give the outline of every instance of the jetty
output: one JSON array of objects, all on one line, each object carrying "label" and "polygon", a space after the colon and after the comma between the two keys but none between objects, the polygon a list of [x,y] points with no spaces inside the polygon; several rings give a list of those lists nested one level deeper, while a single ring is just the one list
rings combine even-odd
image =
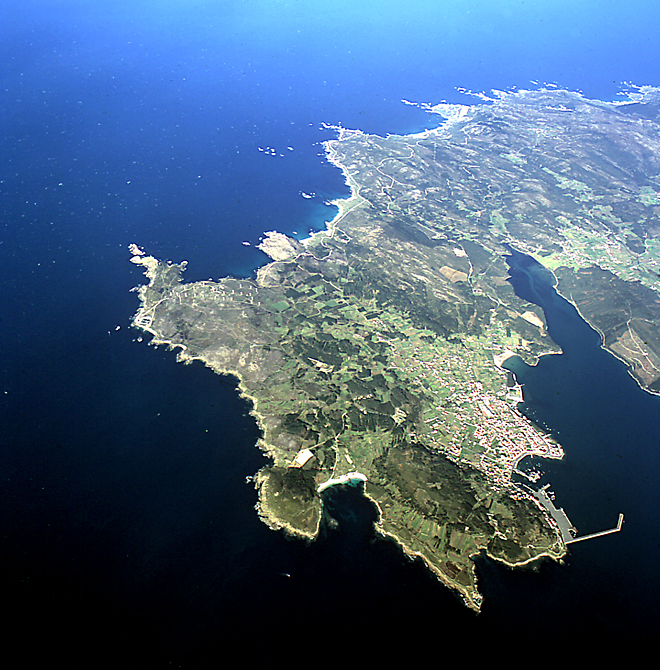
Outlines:
[{"label": "jetty", "polygon": [[621,530],[623,524],[624,516],[621,512],[619,515],[617,526],[611,529],[598,532],[574,538],[570,540],[565,542],[567,544],[574,543],[617,532]]},{"label": "jetty", "polygon": [[616,527],[609,529],[577,537],[573,536],[577,531],[562,508],[557,509],[545,491],[551,484],[547,484],[539,490],[534,490],[526,486],[539,501],[548,511],[556,522],[560,530],[563,540],[566,545],[610,534],[621,531],[623,523],[624,517],[623,513],[620,513]]}]

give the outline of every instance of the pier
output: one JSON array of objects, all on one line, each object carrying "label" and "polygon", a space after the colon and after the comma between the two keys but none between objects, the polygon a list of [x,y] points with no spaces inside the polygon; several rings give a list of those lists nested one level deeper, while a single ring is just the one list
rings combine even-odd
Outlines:
[{"label": "pier", "polygon": [[618,532],[621,530],[624,518],[624,516],[621,512],[619,515],[617,526],[614,528],[590,534],[575,538],[564,542],[567,544],[578,542],[613,533]]},{"label": "pier", "polygon": [[623,512],[619,514],[617,526],[613,528],[577,537],[573,537],[577,531],[562,508],[557,509],[546,493],[546,489],[551,485],[547,484],[539,490],[534,490],[526,486],[532,493],[548,511],[556,522],[560,530],[563,540],[566,545],[610,534],[621,531],[624,518]]}]

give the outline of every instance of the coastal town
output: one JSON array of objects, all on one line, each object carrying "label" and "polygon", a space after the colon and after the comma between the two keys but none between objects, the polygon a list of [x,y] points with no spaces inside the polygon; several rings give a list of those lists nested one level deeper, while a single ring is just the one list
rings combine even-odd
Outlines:
[{"label": "coastal town", "polygon": [[[504,344],[496,338],[505,338],[504,328],[494,326],[480,336],[466,336],[459,345],[449,342],[439,342],[409,329],[407,338],[391,341],[397,373],[403,382],[423,385],[424,392],[432,398],[424,412],[416,437],[457,462],[466,462],[482,471],[497,484],[507,484],[518,464],[525,457],[560,459],[564,456],[561,447],[517,410],[517,404],[523,400],[521,388],[502,366],[506,356],[492,354]],[[400,316],[388,314],[386,319],[402,328]],[[510,332],[508,339],[511,343],[519,339],[517,334]]]}]

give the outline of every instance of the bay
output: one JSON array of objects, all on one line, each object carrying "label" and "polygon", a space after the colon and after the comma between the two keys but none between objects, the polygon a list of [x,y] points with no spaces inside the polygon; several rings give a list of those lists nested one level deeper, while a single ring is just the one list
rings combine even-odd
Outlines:
[{"label": "bay", "polygon": [[656,518],[660,496],[656,484],[660,470],[658,439],[660,432],[660,398],[642,390],[628,372],[625,365],[601,347],[601,336],[582,319],[576,308],[556,291],[554,276],[532,258],[512,249],[509,260],[512,284],[519,296],[543,308],[550,336],[562,348],[562,353],[542,356],[536,366],[528,366],[520,358],[510,358],[505,364],[515,375],[523,390],[523,402],[518,406],[521,411],[560,442],[566,454],[561,462],[543,464],[544,478],[539,484],[549,482],[556,495],[556,506],[562,506],[581,535],[615,527],[619,513],[626,514],[622,532],[569,545],[568,569],[563,577],[566,594],[555,615],[566,622],[567,627],[580,624],[597,631],[616,630],[627,636],[654,630],[658,620],[658,587],[657,564],[642,557],[652,556],[660,540]]}]

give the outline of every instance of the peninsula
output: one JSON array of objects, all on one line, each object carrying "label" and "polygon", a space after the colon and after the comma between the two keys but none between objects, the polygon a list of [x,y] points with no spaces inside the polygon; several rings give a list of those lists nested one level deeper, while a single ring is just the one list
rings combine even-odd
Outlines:
[{"label": "peninsula", "polygon": [[380,137],[343,129],[326,146],[327,158],[343,172],[352,192],[326,230],[300,242],[278,232],[266,233],[260,247],[273,261],[259,269],[255,278],[186,283],[181,280],[185,264],[160,261],[131,244],[132,262],[143,267],[149,283],[138,288],[140,304],[132,325],[152,335],[151,343],[177,348],[179,362],[202,361],[216,373],[236,376],[241,393],[250,400],[262,434],[259,446],[272,461],[255,476],[261,518],[270,526],[307,539],[317,536],[322,512],[322,490],[332,484],[359,480],[380,511],[378,531],[393,538],[409,555],[418,556],[475,611],[482,605],[472,558],[481,552],[514,567],[545,557],[560,559],[567,551],[559,525],[539,499],[511,480],[515,467],[523,457],[562,458],[562,448],[516,411],[521,389],[502,365],[513,354],[532,364],[543,353],[560,351],[547,333],[543,310],[518,298],[507,280],[506,245],[534,256],[557,274],[560,287],[603,334],[605,346],[629,363],[632,374],[650,390],[660,389],[660,255],[660,188],[648,170],[660,152],[658,125],[650,116],[658,92],[649,89],[627,105],[607,104],[561,90],[497,94],[487,105],[439,105],[430,109],[446,118],[439,128],[416,135]]}]

